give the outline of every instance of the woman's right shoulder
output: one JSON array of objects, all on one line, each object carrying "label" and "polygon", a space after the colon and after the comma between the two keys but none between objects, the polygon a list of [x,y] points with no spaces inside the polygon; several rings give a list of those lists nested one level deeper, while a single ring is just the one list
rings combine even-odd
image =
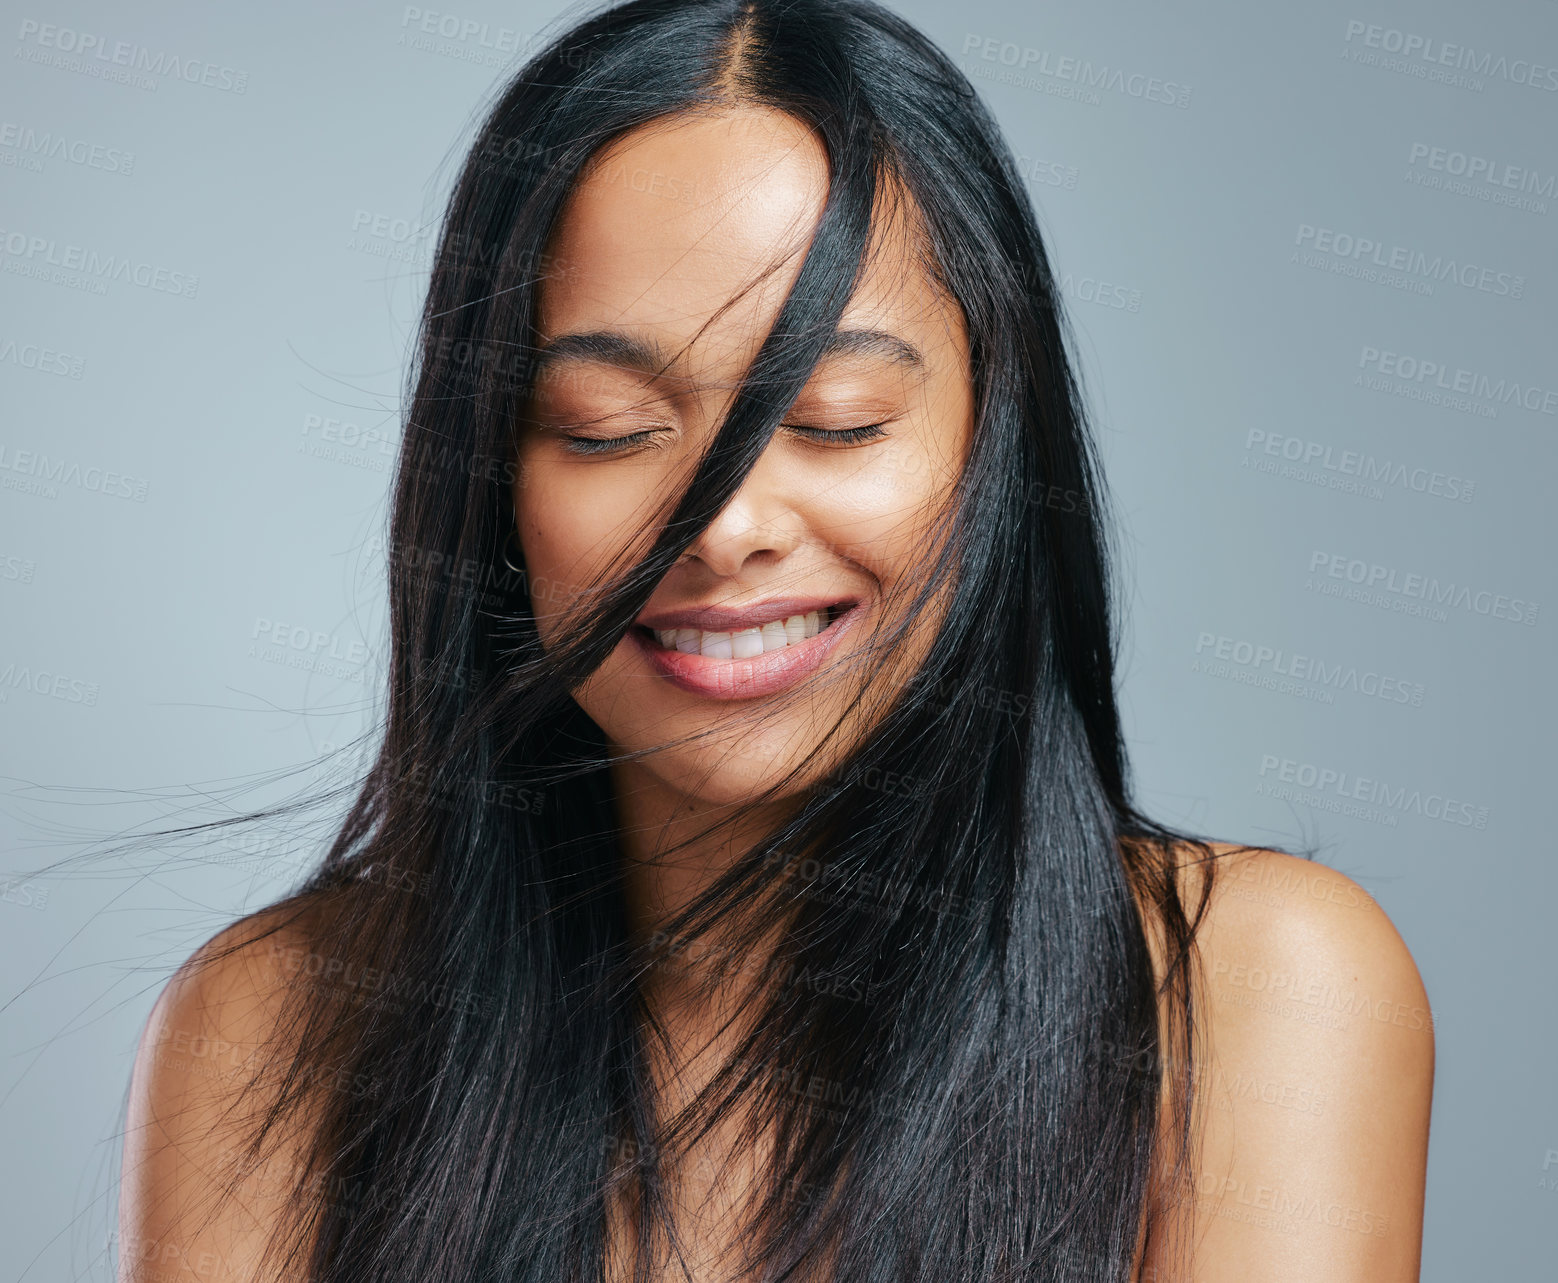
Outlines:
[{"label": "woman's right shoulder", "polygon": [[286,1067],[291,1055],[288,1012],[300,958],[319,948],[322,913],[317,906],[292,902],[250,914],[212,935],[179,966],[161,991],[142,1030],[132,1071],[120,1186],[120,1283],[152,1278],[218,1280],[254,1276],[278,1214],[287,1204],[309,1134],[304,1118],[286,1117],[257,1154],[246,1153],[247,1142],[276,1099],[268,1069]]},{"label": "woman's right shoulder", "polygon": [[277,1023],[299,968],[299,959],[315,953],[323,939],[324,908],[319,904],[293,901],[248,914],[213,934],[176,969],[157,999],[142,1036],[142,1051],[149,1036],[156,1042],[169,1034],[180,1044],[200,1034],[237,1045],[253,1043],[269,1045],[278,1033]]}]

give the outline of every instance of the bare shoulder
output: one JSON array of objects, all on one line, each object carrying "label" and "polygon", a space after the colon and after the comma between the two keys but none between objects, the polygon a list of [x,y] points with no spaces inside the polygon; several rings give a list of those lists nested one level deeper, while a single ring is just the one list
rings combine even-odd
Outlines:
[{"label": "bare shoulder", "polygon": [[[1318,991],[1303,982],[1327,976],[1375,984],[1382,997],[1390,993],[1426,1012],[1428,1004],[1412,954],[1380,904],[1351,878],[1323,865],[1276,851],[1211,843],[1217,856],[1206,916],[1197,940],[1213,974],[1232,985],[1232,974],[1242,965],[1278,972],[1272,997],[1313,1004]],[[1186,877],[1193,903],[1207,874],[1206,868],[1187,860]]]},{"label": "bare shoulder", "polygon": [[[1213,1283],[1240,1278],[1394,1281],[1417,1278],[1434,1061],[1433,1017],[1418,969],[1400,934],[1376,900],[1345,874],[1279,852],[1212,844],[1218,855],[1205,915],[1196,937],[1198,1149],[1193,1194],[1176,1219],[1198,1239],[1195,1279]],[[1187,902],[1193,908],[1205,883],[1207,869],[1186,863]]]},{"label": "bare shoulder", "polygon": [[[1434,1048],[1433,1019],[1427,993],[1411,952],[1381,905],[1356,881],[1330,868],[1280,852],[1212,844],[1219,856],[1197,941],[1204,1027],[1214,1053],[1223,1057],[1279,1054],[1286,1064],[1325,1073],[1336,1091],[1351,1091],[1387,1072],[1396,1076],[1398,1087],[1411,1080],[1431,1081]],[[1208,873],[1193,864],[1188,869],[1192,904]]]},{"label": "bare shoulder", "polygon": [[313,939],[312,920],[297,910],[271,909],[242,918],[214,934],[179,967],[161,992],[150,1023],[172,1016],[220,1026],[227,1032],[261,1032],[274,1020],[291,971],[286,961]]},{"label": "bare shoulder", "polygon": [[[1432,1050],[1432,1023],[1427,996],[1416,963],[1396,927],[1372,895],[1352,879],[1325,866],[1279,852],[1212,844],[1220,854],[1198,943],[1211,996],[1218,1001],[1208,1012],[1216,1027],[1230,1030],[1249,1022],[1253,1013],[1268,1015],[1279,1009],[1300,1022],[1340,1030],[1357,1014],[1383,1026],[1425,1034],[1413,1044]],[[1192,867],[1191,878],[1197,887],[1207,873]],[[1315,1014],[1312,1021],[1298,1015],[1295,1008]]]},{"label": "bare shoulder", "polygon": [[211,937],[180,966],[161,992],[142,1031],[132,1074],[120,1185],[120,1283],[143,1280],[225,1280],[251,1277],[260,1260],[276,1215],[290,1192],[301,1136],[284,1126],[258,1157],[245,1153],[246,1142],[275,1099],[268,1070],[288,1054],[284,1021],[298,954],[316,938],[314,916],[294,910],[270,910],[240,920]]}]

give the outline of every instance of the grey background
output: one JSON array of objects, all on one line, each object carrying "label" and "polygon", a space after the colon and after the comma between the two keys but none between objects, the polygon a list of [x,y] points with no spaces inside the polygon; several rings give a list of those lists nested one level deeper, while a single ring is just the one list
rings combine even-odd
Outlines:
[{"label": "grey background", "polygon": [[[1558,412],[1558,93],[1518,82],[1520,57],[1558,66],[1558,7],[1551,3],[1229,5],[917,3],[899,5],[973,74],[1022,160],[1069,297],[1110,480],[1123,514],[1130,616],[1123,699],[1144,803],[1164,818],[1235,840],[1321,844],[1322,857],[1377,895],[1415,953],[1437,1017],[1438,1062],[1423,1279],[1551,1278],[1558,1222],[1558,1127],[1552,987],[1553,850],[1540,812],[1552,777],[1553,524],[1548,514]],[[461,0],[423,31],[415,6],[5,4],[0,91],[0,765],[6,869],[30,869],[129,824],[214,817],[200,791],[261,773],[277,777],[240,800],[279,799],[315,779],[314,759],[372,726],[384,651],[381,538],[403,368],[426,274],[428,236],[479,105],[558,9]],[[4,1060],[0,1062],[0,1256],[17,1279],[106,1278],[120,1114],[136,1036],[165,975],[204,935],[283,885],[298,862],[269,838],[215,861],[152,860],[0,885]],[[1427,294],[1336,272],[1305,226],[1491,270],[1493,290],[1436,280]],[[1424,616],[1400,590],[1369,601],[1321,592],[1351,563],[1537,604],[1534,624],[1452,605]],[[1393,678],[1414,701],[1279,683],[1274,660],[1217,666],[1210,636]],[[117,279],[101,293],[29,274],[71,246],[196,279],[193,298]],[[1428,48],[1510,60],[1455,84],[1383,64],[1368,24]],[[137,44],[164,69],[129,85],[84,72],[44,23],[100,42]],[[1430,817],[1407,802],[1348,809],[1339,793],[1359,778],[1463,804],[1474,826]],[[1425,400],[1399,357],[1462,371],[1482,392],[1455,406]],[[1458,499],[1387,480],[1349,489],[1343,451],[1387,461]],[[1491,161],[1501,181],[1448,188],[1454,154]],[[1065,57],[1127,77],[1079,97]],[[1308,478],[1264,445],[1332,453]],[[1137,75],[1189,89],[1182,106],[1149,100]],[[1535,389],[1531,408],[1487,393],[1502,381]],[[1345,773],[1346,784],[1301,789],[1311,771]]]}]

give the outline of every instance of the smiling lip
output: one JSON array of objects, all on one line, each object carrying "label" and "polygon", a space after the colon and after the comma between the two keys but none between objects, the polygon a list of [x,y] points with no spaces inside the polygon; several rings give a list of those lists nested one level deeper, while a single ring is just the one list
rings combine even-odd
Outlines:
[{"label": "smiling lip", "polygon": [[[741,609],[711,607],[688,610],[651,612],[642,615],[627,635],[658,673],[679,688],[707,698],[731,700],[768,696],[795,684],[817,669],[853,628],[863,613],[858,601],[822,598],[776,598]],[[662,648],[647,629],[696,628],[705,631],[731,631],[758,626],[773,619],[824,610],[831,605],[838,609],[833,621],[810,639],[748,658],[728,660]]]},{"label": "smiling lip", "polygon": [[812,596],[772,598],[740,608],[728,608],[715,606],[676,610],[645,611],[636,619],[636,624],[652,630],[690,628],[708,632],[733,631],[760,626],[767,622],[837,606],[843,614],[843,608],[857,605],[854,599]]}]

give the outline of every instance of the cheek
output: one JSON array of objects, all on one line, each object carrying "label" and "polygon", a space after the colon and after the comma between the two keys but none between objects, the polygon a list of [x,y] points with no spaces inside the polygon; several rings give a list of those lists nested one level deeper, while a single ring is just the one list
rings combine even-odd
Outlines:
[{"label": "cheek", "polygon": [[914,577],[930,553],[927,536],[939,511],[948,503],[957,477],[950,463],[918,437],[903,437],[882,443],[863,466],[820,489],[822,497],[815,506],[820,536],[839,554],[861,565],[886,584]]},{"label": "cheek", "polygon": [[524,486],[515,492],[517,535],[530,574],[533,609],[538,617],[559,612],[622,559],[648,515],[661,481],[651,469],[614,466],[593,468],[572,463],[527,459],[523,461]]}]

